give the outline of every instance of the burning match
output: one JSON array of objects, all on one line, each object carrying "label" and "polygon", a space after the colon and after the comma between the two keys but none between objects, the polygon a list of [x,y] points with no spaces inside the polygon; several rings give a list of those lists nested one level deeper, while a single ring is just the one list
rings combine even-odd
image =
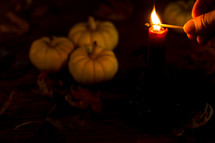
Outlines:
[{"label": "burning match", "polygon": [[171,28],[179,29],[183,29],[183,27],[181,26],[176,25],[162,24],[153,24],[145,23],[146,26],[150,27],[152,25],[157,25],[162,27]]}]

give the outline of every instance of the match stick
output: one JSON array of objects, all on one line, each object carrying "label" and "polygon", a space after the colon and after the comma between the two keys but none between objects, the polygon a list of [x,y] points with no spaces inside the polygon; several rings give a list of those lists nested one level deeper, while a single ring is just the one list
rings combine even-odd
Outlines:
[{"label": "match stick", "polygon": [[153,24],[145,23],[145,25],[149,27],[149,26],[154,25],[158,25],[162,27],[171,28],[179,29],[183,29],[183,27],[181,26],[176,25],[162,24]]}]

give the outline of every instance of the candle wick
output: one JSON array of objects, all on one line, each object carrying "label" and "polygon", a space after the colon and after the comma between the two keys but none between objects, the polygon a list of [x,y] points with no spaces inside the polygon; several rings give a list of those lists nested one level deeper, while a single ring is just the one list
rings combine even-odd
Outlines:
[{"label": "candle wick", "polygon": [[150,27],[151,25],[149,23],[145,23],[145,26]]}]

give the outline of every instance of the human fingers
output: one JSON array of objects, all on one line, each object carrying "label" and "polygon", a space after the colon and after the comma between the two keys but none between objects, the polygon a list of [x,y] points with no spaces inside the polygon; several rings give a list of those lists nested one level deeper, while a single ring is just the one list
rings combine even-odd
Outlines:
[{"label": "human fingers", "polygon": [[192,40],[196,38],[196,36],[195,35],[187,34],[187,37]]},{"label": "human fingers", "polygon": [[187,37],[192,40],[196,40],[199,44],[205,44],[209,38],[207,35],[197,35],[199,36],[187,34]]},{"label": "human fingers", "polygon": [[[188,34],[186,35],[190,35],[187,37],[195,37],[193,36],[200,37],[210,37],[211,35],[215,35],[212,33],[215,33],[215,10],[213,11],[212,11],[208,13],[204,14],[192,19],[185,24],[183,28],[184,28],[184,31]],[[204,39],[202,38],[197,38],[199,39]],[[208,38],[203,38],[206,39]],[[198,40],[200,41],[202,40]]]},{"label": "human fingers", "polygon": [[215,32],[215,10],[212,11],[205,14],[203,14],[190,20],[186,23],[185,23],[184,27],[184,31],[189,34],[206,34]]},{"label": "human fingers", "polygon": [[192,17],[194,18],[210,11],[214,9],[215,1],[215,0],[197,0],[194,5],[192,11]]},{"label": "human fingers", "polygon": [[199,35],[196,37],[196,41],[200,44],[202,45],[207,43],[207,42],[209,38],[209,36],[207,35]]}]

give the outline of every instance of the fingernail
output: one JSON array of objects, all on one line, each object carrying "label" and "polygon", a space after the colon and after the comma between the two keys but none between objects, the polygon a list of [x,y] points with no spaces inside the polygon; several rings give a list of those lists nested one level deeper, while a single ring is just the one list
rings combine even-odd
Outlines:
[{"label": "fingernail", "polygon": [[192,40],[196,38],[196,36],[189,34],[187,34],[187,37]]},{"label": "fingernail", "polygon": [[191,20],[187,22],[184,26],[184,31],[189,34],[195,34],[196,32],[195,24],[194,20]]},{"label": "fingernail", "polygon": [[206,36],[201,35],[197,36],[197,42],[202,45],[206,43],[208,39],[208,37]]}]

